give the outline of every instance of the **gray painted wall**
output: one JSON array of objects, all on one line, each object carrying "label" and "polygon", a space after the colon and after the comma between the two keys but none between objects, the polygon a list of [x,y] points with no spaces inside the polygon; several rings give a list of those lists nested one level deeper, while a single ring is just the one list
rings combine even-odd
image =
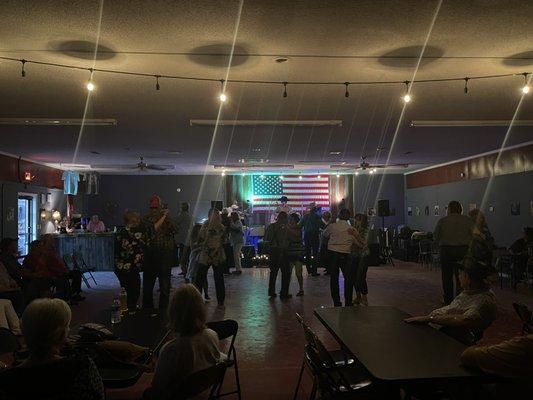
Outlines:
[{"label": "gray painted wall", "polygon": [[[493,180],[489,188],[489,178],[452,183],[406,190],[406,197],[405,208],[412,207],[413,216],[406,216],[407,223],[410,227],[429,231],[433,230],[438,219],[443,216],[445,207],[449,201],[454,200],[460,201],[466,214],[470,204],[475,203],[480,209],[484,195],[487,190],[487,198],[485,206],[482,210],[486,216],[488,224],[498,246],[509,246],[514,240],[520,236],[524,226],[533,226],[533,217],[530,210],[530,203],[533,199],[533,171],[497,176],[491,179]],[[511,215],[511,202],[520,202],[520,216]],[[434,216],[434,205],[440,205],[440,216]],[[426,216],[423,211],[427,205],[430,209],[430,215]],[[422,214],[417,217],[415,207],[419,207]],[[494,206],[494,212],[489,211],[490,206]]]},{"label": "gray painted wall", "polygon": [[[148,210],[149,198],[155,194],[159,195],[168,206],[172,215],[176,216],[181,202],[188,201],[193,209],[199,195],[198,208],[195,217],[199,220],[207,216],[211,200],[225,200],[225,189],[224,178],[217,176],[206,176],[201,193],[202,176],[197,175],[163,176],[150,175],[146,176],[138,175],[134,176],[116,175],[102,175],[100,183],[100,195],[86,195],[85,203],[87,207],[88,215],[98,214],[107,226],[111,228],[115,225],[123,225],[122,214],[127,209],[133,209],[145,214]],[[119,206],[113,214],[106,205],[111,202],[115,203]]]},{"label": "gray painted wall", "polygon": [[[404,200],[405,180],[403,174],[379,174],[375,175],[365,174],[354,176],[354,211],[357,213],[367,213],[369,207],[374,207],[377,214],[377,200],[382,199],[389,199],[390,210],[395,209],[395,215],[385,218],[385,226],[392,227],[405,223],[404,212],[405,207]],[[377,227],[381,227],[382,222],[380,218],[374,217],[369,219],[370,225],[374,224]]]}]

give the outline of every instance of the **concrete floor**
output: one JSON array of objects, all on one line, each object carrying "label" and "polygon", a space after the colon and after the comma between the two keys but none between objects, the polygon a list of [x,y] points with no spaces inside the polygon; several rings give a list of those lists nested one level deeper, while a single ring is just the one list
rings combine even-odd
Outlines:
[{"label": "concrete floor", "polygon": [[[304,277],[305,296],[283,301],[279,299],[269,300],[267,296],[268,269],[264,268],[244,269],[243,275],[226,276],[226,306],[222,310],[216,307],[214,285],[210,277],[210,294],[213,300],[208,305],[208,320],[235,319],[240,323],[240,329],[236,343],[244,399],[291,399],[293,394],[302,357],[304,344],[303,334],[295,318],[296,312],[301,314],[330,347],[335,347],[335,343],[313,315],[313,310],[318,307],[332,305],[329,293],[329,276]],[[423,268],[417,264],[397,261],[396,266],[371,267],[368,274],[369,302],[374,305],[393,305],[413,315],[424,314],[441,305],[440,271]],[[533,292],[527,288],[521,288],[518,293],[508,289],[501,290],[495,287],[499,308],[498,320],[486,332],[484,342],[496,342],[518,334],[521,326],[512,309],[512,301],[524,302],[533,308]],[[119,290],[118,282],[111,272],[100,272],[95,275],[99,285],[86,291],[87,300],[73,308],[73,324],[96,320],[101,312],[110,305]],[[151,374],[145,374],[135,386],[126,390],[108,391],[108,399],[138,399],[151,379]],[[309,381],[304,381],[299,399],[308,398]],[[177,287],[184,282],[174,270],[173,287]],[[290,286],[293,295],[298,291],[295,278]],[[229,373],[227,383],[232,383],[233,376]]]}]

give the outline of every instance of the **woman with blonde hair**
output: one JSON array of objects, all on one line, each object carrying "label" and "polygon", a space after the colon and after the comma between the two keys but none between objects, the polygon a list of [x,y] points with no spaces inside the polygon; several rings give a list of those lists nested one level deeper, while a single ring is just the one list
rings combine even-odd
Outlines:
[{"label": "woman with blonde hair", "polygon": [[[70,330],[71,312],[69,305],[61,299],[42,298],[34,300],[26,308],[22,317],[22,332],[29,351],[29,358],[18,367],[2,372],[1,376],[0,397],[13,398],[56,398],[88,400],[101,400],[105,398],[103,383],[97,368],[91,358],[85,354],[72,354],[64,358],[61,353]],[[29,384],[21,386],[21,378]]]},{"label": "woman with blonde hair", "polygon": [[218,305],[223,307],[225,299],[224,270],[226,258],[224,247],[224,240],[226,232],[226,228],[222,223],[220,212],[216,209],[212,209],[208,219],[202,226],[199,233],[198,243],[201,249],[198,260],[198,271],[194,283],[197,288],[201,291],[207,278],[207,273],[210,266],[213,266],[216,293]]},{"label": "woman with blonde hair", "polygon": [[219,349],[219,338],[213,330],[206,328],[206,310],[204,302],[200,293],[194,285],[186,284],[176,290],[170,302],[168,314],[170,328],[175,334],[175,338],[164,345],[160,353],[149,393],[149,398],[156,399],[164,399],[166,395],[170,394],[168,389],[183,380],[192,373],[209,367],[218,363],[224,356]]}]

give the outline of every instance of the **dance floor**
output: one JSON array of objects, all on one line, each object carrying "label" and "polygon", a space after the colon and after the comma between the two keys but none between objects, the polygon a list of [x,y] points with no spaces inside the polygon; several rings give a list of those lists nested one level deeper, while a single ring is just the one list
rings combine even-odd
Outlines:
[{"label": "dance floor", "polygon": [[[208,320],[230,318],[239,321],[240,329],[236,344],[244,399],[292,399],[303,352],[304,342],[303,334],[294,316],[296,312],[301,313],[327,344],[333,347],[335,343],[313,315],[313,310],[322,305],[331,306],[328,276],[310,277],[304,276],[305,296],[283,301],[279,299],[270,300],[267,296],[268,268],[244,269],[242,275],[226,276],[226,308],[217,308],[213,283],[210,275],[210,295],[212,299],[208,306]],[[374,305],[392,305],[414,315],[426,313],[441,305],[440,270],[422,268],[419,264],[396,261],[396,267],[371,267],[368,274],[369,302]],[[490,343],[519,334],[521,325],[512,308],[512,301],[521,301],[533,308],[533,291],[523,287],[515,292],[508,288],[500,290],[498,285],[494,290],[498,299],[499,313],[497,321],[487,330],[483,342]],[[112,272],[100,272],[95,275],[99,286],[86,291],[87,300],[73,308],[73,324],[96,320],[118,294],[118,282]],[[108,399],[138,399],[151,379],[151,375],[146,373],[133,388],[108,391]],[[184,282],[175,269],[173,273],[173,287],[177,287]],[[310,387],[305,379],[299,398],[307,398]],[[297,291],[297,284],[294,278],[290,289],[294,296]],[[231,372],[226,382],[228,386],[234,382]]]}]

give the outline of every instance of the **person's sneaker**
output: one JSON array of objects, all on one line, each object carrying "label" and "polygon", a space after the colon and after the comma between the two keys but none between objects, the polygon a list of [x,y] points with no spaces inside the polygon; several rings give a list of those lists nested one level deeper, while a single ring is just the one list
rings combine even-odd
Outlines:
[{"label": "person's sneaker", "polygon": [[304,292],[305,291],[301,290],[295,295],[299,297],[304,295]]}]

